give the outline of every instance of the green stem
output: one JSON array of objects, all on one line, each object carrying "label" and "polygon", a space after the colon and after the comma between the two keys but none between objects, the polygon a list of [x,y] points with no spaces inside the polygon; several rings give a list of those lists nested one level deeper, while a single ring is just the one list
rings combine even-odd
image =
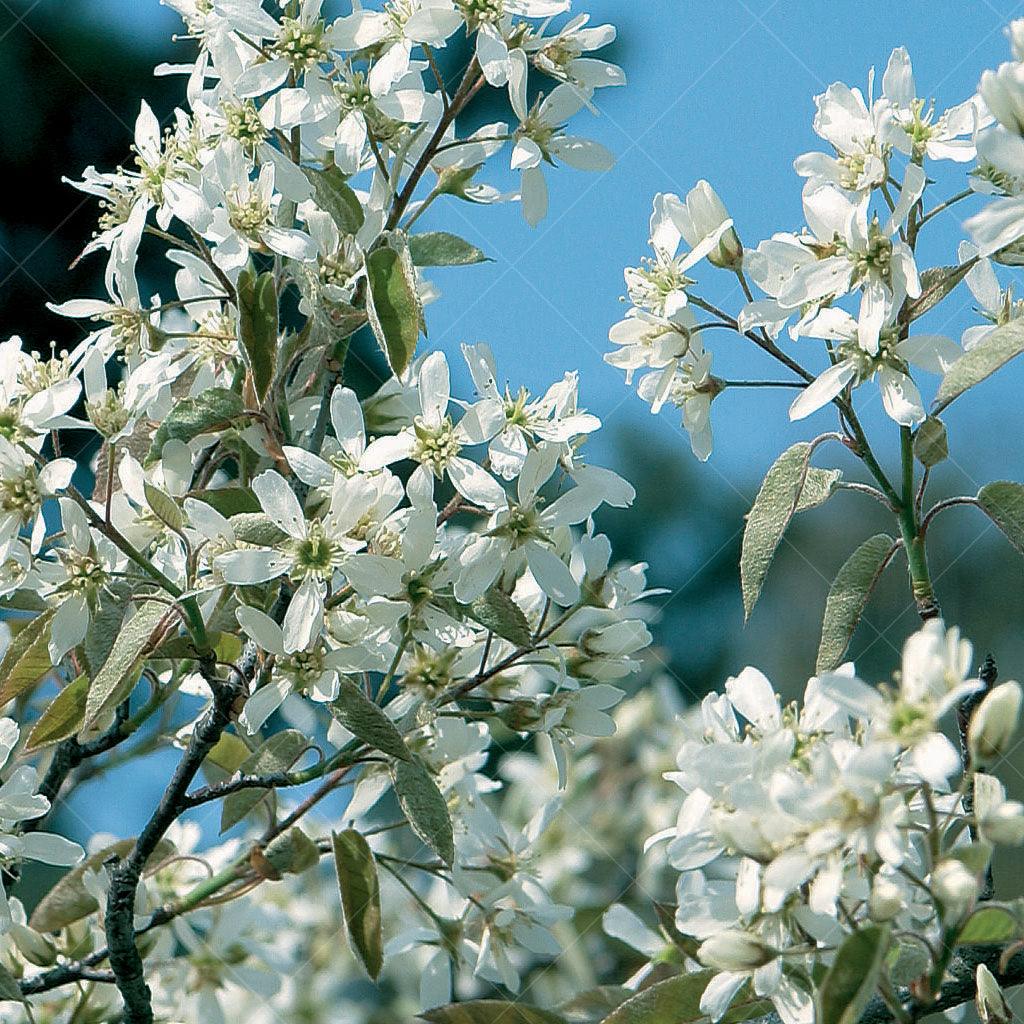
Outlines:
[{"label": "green stem", "polygon": [[914,463],[912,431],[908,426],[900,426],[903,495],[898,505],[900,530],[907,556],[912,590],[919,616],[925,620],[937,617],[939,613],[927,561],[924,532],[917,518],[914,488]]}]

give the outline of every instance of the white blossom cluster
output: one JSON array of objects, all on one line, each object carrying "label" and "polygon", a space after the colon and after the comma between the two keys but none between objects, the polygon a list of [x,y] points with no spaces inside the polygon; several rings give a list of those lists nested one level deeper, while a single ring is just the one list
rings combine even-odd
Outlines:
[{"label": "white blossom cluster", "polygon": [[[856,387],[875,379],[887,414],[902,426],[915,427],[927,416],[919,385],[919,373],[943,375],[994,326],[1020,315],[1011,293],[1000,289],[989,259],[1016,265],[1014,246],[1024,233],[1024,138],[1020,113],[1024,108],[1024,66],[1017,59],[983,74],[977,95],[944,111],[918,95],[909,54],[900,47],[891,53],[877,95],[873,68],[866,93],[837,81],[815,99],[814,129],[829,151],[802,154],[793,166],[805,181],[802,194],[805,227],[776,233],[755,246],[742,245],[731,217],[711,185],[702,180],[682,199],[673,194],[656,195],[650,226],[651,257],[624,273],[631,310],[609,333],[615,348],[604,358],[625,372],[628,385],[639,370],[638,393],[655,414],[667,403],[680,408],[696,455],[703,460],[711,453],[710,406],[726,387],[746,385],[713,377],[705,331],[731,327],[800,374],[783,385],[802,389],[788,411],[792,420],[804,419],[834,401],[849,402]],[[955,259],[924,269],[917,238],[932,218],[957,202],[980,196],[995,197],[964,223],[968,236]],[[916,322],[966,276],[985,324],[967,329],[961,342],[919,329]],[[748,300],[734,317],[711,303],[693,275],[703,261],[737,275]],[[949,162],[966,167],[968,188],[925,208],[947,176],[940,165]],[[807,338],[823,342],[824,369],[803,370],[803,349],[782,344],[784,333],[793,343]],[[1017,21],[1008,30],[1018,58],[1024,30]]]},{"label": "white blossom cluster", "polygon": [[[677,874],[674,922],[692,971],[708,968],[712,975],[701,995],[701,1011],[717,1022],[735,1000],[769,999],[784,1024],[809,1024],[816,1019],[813,992],[846,936],[870,924],[885,925],[893,984],[929,978],[937,993],[948,961],[950,943],[978,904],[994,845],[1024,843],[1024,805],[1007,799],[1001,782],[981,769],[995,765],[1010,748],[1023,696],[1017,682],[1002,682],[986,693],[971,720],[969,746],[973,771],[962,774],[961,756],[942,730],[944,715],[984,685],[970,676],[972,648],[957,632],[935,619],[907,640],[895,685],[875,688],[856,678],[852,664],[809,681],[801,701],[783,705],[765,676],[751,667],[727,681],[724,694],[712,693],[684,718],[685,737],[677,752],[677,770],[666,774],[684,793],[675,824],[652,836],[647,846],[664,849]],[[606,929],[650,953],[665,943],[620,907],[606,917]]]}]

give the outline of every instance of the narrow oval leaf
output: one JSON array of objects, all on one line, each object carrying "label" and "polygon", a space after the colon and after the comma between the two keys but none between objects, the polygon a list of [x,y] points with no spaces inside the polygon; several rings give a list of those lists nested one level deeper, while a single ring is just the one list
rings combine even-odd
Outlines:
[{"label": "narrow oval leaf", "polygon": [[263,512],[244,512],[229,517],[229,523],[238,541],[249,544],[272,547],[286,539],[287,535]]},{"label": "narrow oval leaf", "polygon": [[84,721],[90,681],[86,674],[82,674],[62,689],[36,722],[29,736],[26,749],[30,752],[63,740],[77,733]]},{"label": "narrow oval leaf", "polygon": [[843,942],[817,993],[816,1024],[856,1024],[875,990],[888,945],[889,926],[869,926],[851,934]]},{"label": "narrow oval leaf", "polygon": [[414,833],[441,858],[444,863],[450,865],[454,858],[454,839],[452,826],[446,802],[430,773],[418,762],[397,760],[393,763],[391,769],[394,788],[401,807]]},{"label": "narrow oval leaf", "polygon": [[48,650],[51,622],[54,612],[48,610],[23,624],[14,634],[0,663],[0,706],[32,690],[52,668]]},{"label": "narrow oval leaf", "polygon": [[[678,975],[652,985],[630,998],[605,1018],[603,1024],[685,1024],[707,1018],[700,1008],[700,1000],[708,984],[715,975],[714,971],[704,970],[698,972]],[[769,1012],[772,1004],[753,995],[749,985],[745,985],[733,1000],[723,1022],[743,1020]]]},{"label": "narrow oval leaf", "polygon": [[155,515],[173,531],[180,532],[184,525],[183,513],[171,496],[148,481],[144,481],[144,492],[151,509]]},{"label": "narrow oval leaf", "polygon": [[324,169],[302,167],[303,171],[313,187],[316,205],[331,216],[342,236],[356,234],[363,225],[365,215],[358,197],[347,183],[345,175],[335,166]]},{"label": "narrow oval leaf", "polygon": [[1018,938],[1021,930],[1017,920],[1011,909],[995,906],[985,906],[975,912],[967,921],[957,939],[958,944],[1002,944]]},{"label": "narrow oval leaf", "polygon": [[408,242],[410,254],[414,265],[422,267],[433,266],[465,266],[489,261],[488,257],[478,248],[456,235],[446,232],[430,232],[408,236]]},{"label": "narrow oval leaf", "polygon": [[256,277],[255,272],[247,268],[239,274],[237,288],[239,319],[239,339],[246,356],[252,379],[253,389],[262,407],[265,401],[275,373],[279,332],[278,297],[274,275],[268,271]]},{"label": "narrow oval leaf", "polygon": [[[284,730],[270,737],[240,765],[238,771],[244,776],[261,776],[288,771],[310,744],[310,740],[297,730]],[[222,807],[220,831],[224,832],[245,818],[269,793],[269,789],[255,787],[238,791],[225,798]]]},{"label": "narrow oval leaf", "polygon": [[478,1000],[469,1002],[455,1003],[422,1012],[419,1017],[430,1024],[566,1024],[565,1019],[555,1013],[517,1003],[495,1000]]},{"label": "narrow oval leaf", "polygon": [[92,725],[102,714],[128,696],[136,684],[144,657],[153,647],[154,635],[166,618],[174,613],[162,602],[144,601],[135,613],[123,626],[115,638],[108,657],[93,680],[88,693],[84,725]]},{"label": "narrow oval leaf", "polygon": [[868,600],[881,575],[891,559],[894,543],[892,538],[884,534],[877,534],[860,545],[840,568],[830,588],[826,603],[815,672],[820,673],[832,670],[841,662]]},{"label": "narrow oval leaf", "polygon": [[959,358],[944,376],[935,399],[936,407],[944,408],[963,393],[987,378],[1009,361],[1024,352],[1024,321],[1014,320],[996,328],[982,339],[979,344]]},{"label": "narrow oval leaf", "polygon": [[367,310],[371,327],[395,375],[401,377],[412,360],[420,332],[421,312],[414,277],[401,254],[391,247],[382,247],[369,254],[365,260],[369,287]]},{"label": "narrow oval leaf", "polygon": [[1016,549],[1024,555],[1024,485],[1008,481],[998,481],[983,486],[976,497],[980,506],[1006,536]]},{"label": "narrow oval leaf", "polygon": [[146,461],[150,463],[158,459],[166,442],[173,439],[188,442],[201,435],[228,428],[244,411],[241,397],[232,390],[224,388],[210,388],[195,397],[180,400],[161,424],[154,436]]},{"label": "narrow oval leaf", "polygon": [[329,705],[330,714],[350,732],[360,740],[377,750],[401,760],[411,760],[411,755],[400,732],[379,706],[369,699],[358,686],[345,676],[340,679],[340,690],[338,698]]},{"label": "narrow oval leaf", "polygon": [[[123,839],[103,848],[92,854],[69,871],[53,886],[37,905],[29,920],[29,926],[37,931],[45,933],[58,931],[98,910],[97,902],[85,887],[83,880],[86,872],[100,870],[107,860],[123,858],[134,848],[135,839]],[[147,862],[147,866],[156,866],[175,852],[174,844],[166,838],[161,840]]]},{"label": "narrow oval leaf", "polygon": [[212,507],[222,515],[228,518],[241,513],[260,513],[261,507],[258,500],[250,489],[238,486],[227,486],[222,488],[198,490],[189,492],[186,496],[199,500]]},{"label": "narrow oval leaf", "polygon": [[921,464],[927,468],[931,468],[946,460],[949,454],[947,434],[945,426],[937,417],[928,417],[917,429],[913,438],[913,451],[915,456]]},{"label": "narrow oval leaf", "polygon": [[959,265],[928,268],[920,274],[921,293],[915,300],[909,301],[905,309],[905,314],[902,318],[905,323],[910,323],[927,313],[939,303],[960,283],[975,264],[975,259]]},{"label": "narrow oval leaf", "polygon": [[842,478],[842,471],[834,469],[828,470],[816,467],[809,467],[800,495],[795,512],[799,513],[819,507],[835,493],[837,483]]},{"label": "narrow oval leaf", "polygon": [[523,611],[510,596],[496,588],[492,588],[480,598],[473,602],[466,610],[469,616],[501,638],[508,640],[521,648],[530,647],[534,641],[530,625]]},{"label": "narrow oval leaf", "polygon": [[13,1002],[26,1003],[27,1001],[22,993],[18,982],[6,967],[0,964],[0,1002],[10,1001]]},{"label": "narrow oval leaf", "polygon": [[559,1005],[556,1010],[570,1024],[601,1024],[610,1013],[635,994],[633,990],[620,986],[607,985],[588,990]]},{"label": "narrow oval leaf", "polygon": [[351,945],[372,979],[377,980],[383,965],[383,934],[379,882],[375,860],[371,849],[363,836],[354,829],[332,835],[332,844],[346,926]]},{"label": "narrow oval leaf", "polygon": [[821,476],[822,470],[812,475],[808,462],[813,448],[809,442],[799,442],[784,452],[768,471],[749,514],[743,536],[740,569],[745,618],[748,618],[759,596],[770,565],[782,537],[800,503],[808,479],[813,480],[811,492],[816,498],[825,489],[824,501],[834,487],[837,477]]}]

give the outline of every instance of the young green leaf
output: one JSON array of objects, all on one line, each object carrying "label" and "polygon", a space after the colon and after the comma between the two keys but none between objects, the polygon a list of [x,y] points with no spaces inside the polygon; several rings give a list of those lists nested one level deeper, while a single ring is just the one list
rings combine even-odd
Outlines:
[{"label": "young green leaf", "polygon": [[1024,485],[1008,481],[997,481],[983,486],[977,496],[978,504],[1006,536],[1014,547],[1024,555]]},{"label": "young green leaf", "polygon": [[25,622],[14,634],[0,663],[0,706],[32,690],[52,669],[48,648],[53,611],[46,611]]},{"label": "young green leaf", "polygon": [[958,944],[1002,944],[1021,937],[1021,923],[1015,913],[1012,905],[1005,906],[987,905],[978,909],[967,920],[957,939]]},{"label": "young green leaf", "polygon": [[228,518],[238,514],[247,513],[260,513],[261,507],[258,500],[250,489],[238,486],[228,486],[220,488],[199,490],[189,492],[187,496],[209,505],[222,515]]},{"label": "young green leaf", "polygon": [[875,990],[888,946],[889,926],[867,926],[853,933],[844,940],[817,993],[816,1024],[856,1024]]},{"label": "young green leaf", "polygon": [[429,772],[418,762],[397,760],[391,766],[393,785],[401,807],[414,833],[441,858],[444,863],[450,865],[454,858],[454,839],[452,826],[446,802]]},{"label": "young green leaf", "polygon": [[354,829],[332,835],[332,844],[346,926],[350,943],[372,979],[377,980],[383,965],[383,944],[382,917],[378,874],[373,853],[363,836]]},{"label": "young green leaf", "polygon": [[465,266],[489,261],[487,256],[478,248],[456,235],[446,232],[441,231],[410,235],[408,241],[409,249],[413,264],[420,267],[453,266]]},{"label": "young green leaf", "polygon": [[307,167],[302,168],[313,187],[316,205],[331,216],[342,236],[356,234],[363,225],[365,215],[359,198],[347,183],[345,175],[335,166],[322,169]]},{"label": "young green leaf", "polygon": [[1012,359],[1024,352],[1024,321],[1014,320],[996,328],[982,339],[977,345],[958,359],[944,376],[935,399],[936,408],[944,408],[962,394],[990,376]]},{"label": "young green leaf", "polygon": [[137,682],[143,659],[152,649],[154,637],[167,617],[174,614],[164,602],[144,601],[131,618],[126,621],[114,640],[110,653],[92,682],[88,693],[84,725],[90,726],[104,713],[129,695]]},{"label": "young green leaf", "polygon": [[[244,776],[263,776],[289,770],[311,743],[304,735],[296,730],[285,730],[270,737],[239,766],[239,772]],[[223,800],[220,831],[224,832],[245,818],[271,790],[255,787],[234,792]]]},{"label": "young green leaf", "polygon": [[807,463],[814,448],[807,442],[799,442],[784,452],[768,471],[749,514],[743,536],[740,569],[745,616],[747,620],[759,596],[772,560],[784,533],[801,502],[808,480],[813,481],[808,494],[813,495],[819,505],[830,494],[838,477],[830,475],[836,472],[820,470],[813,474]]},{"label": "young green leaf", "polygon": [[606,985],[587,990],[558,1005],[557,1012],[566,1020],[567,1024],[601,1024],[610,1013],[635,994],[633,990],[620,986]]},{"label": "young green leaf", "polygon": [[26,751],[35,751],[45,746],[64,740],[78,732],[84,720],[90,681],[88,675],[83,673],[61,690],[35,723],[27,741]]},{"label": "young green leaf", "polygon": [[18,982],[6,967],[0,964],[0,1002],[16,1002],[25,1003],[26,1000],[22,993]]},{"label": "young green leaf", "polygon": [[914,300],[908,301],[902,321],[908,324],[919,318],[936,306],[960,283],[975,264],[974,260],[955,266],[945,266],[929,268],[923,271],[920,276],[921,294]]},{"label": "young green leaf", "polygon": [[237,540],[245,543],[271,547],[285,540],[287,535],[263,512],[247,512],[237,514],[229,517],[229,523]]},{"label": "young green leaf", "polygon": [[328,707],[332,716],[357,738],[375,749],[400,760],[411,760],[411,755],[400,732],[379,706],[368,698],[356,684],[346,677],[341,677],[339,696]]},{"label": "young green leaf", "polygon": [[153,513],[174,532],[180,532],[184,525],[184,518],[181,510],[173,498],[167,493],[146,480],[143,485],[145,497],[148,502]]},{"label": "young green leaf", "polygon": [[395,375],[400,376],[405,372],[414,355],[421,328],[421,310],[412,267],[407,254],[387,246],[376,249],[365,258],[369,290],[367,298],[367,311],[373,332]]},{"label": "young green leaf", "polygon": [[[87,872],[101,871],[106,860],[124,858],[134,847],[135,839],[121,839],[93,853],[65,874],[43,897],[37,905],[29,920],[29,926],[39,932],[56,932],[95,912],[98,908],[96,900],[86,887],[83,880]],[[147,865],[159,864],[175,852],[174,844],[166,838],[159,842],[153,853],[147,861]]]},{"label": "young green leaf", "polygon": [[276,368],[279,327],[278,298],[275,277],[268,271],[257,277],[254,271],[246,267],[239,275],[237,286],[239,314],[239,339],[244,350],[252,377],[253,389],[261,406],[265,403]]},{"label": "young green leaf", "polygon": [[180,400],[160,425],[153,439],[146,461],[151,463],[159,459],[165,443],[173,439],[188,442],[201,435],[225,429],[244,413],[241,397],[232,390],[224,388],[209,388],[196,397]]},{"label": "young green leaf", "polygon": [[949,454],[947,434],[945,426],[937,417],[928,417],[916,430],[913,437],[913,451],[915,456],[924,467],[931,468],[946,460]]},{"label": "young green leaf", "polygon": [[809,466],[795,511],[796,514],[816,508],[823,504],[835,493],[837,483],[842,476],[842,471],[833,469],[829,470]]},{"label": "young green leaf", "polygon": [[521,648],[529,647],[533,642],[532,631],[524,613],[511,597],[497,588],[491,588],[481,597],[471,603],[466,609],[467,614],[477,622],[497,635]]},{"label": "young green leaf", "polygon": [[894,539],[884,534],[878,534],[868,539],[855,550],[839,570],[830,588],[826,604],[815,671],[820,674],[834,669],[842,660],[871,593],[891,559],[894,549]]},{"label": "young green leaf", "polygon": [[552,1012],[518,1003],[495,1000],[477,1000],[451,1004],[422,1012],[419,1017],[430,1024],[567,1024],[564,1018]]}]

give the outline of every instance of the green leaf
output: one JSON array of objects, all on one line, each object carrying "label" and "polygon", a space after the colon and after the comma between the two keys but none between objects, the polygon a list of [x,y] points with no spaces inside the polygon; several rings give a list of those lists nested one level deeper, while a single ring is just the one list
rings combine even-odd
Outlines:
[{"label": "green leaf", "polygon": [[473,602],[466,610],[469,616],[498,636],[511,642],[520,648],[529,647],[533,644],[532,631],[524,613],[511,597],[497,588],[491,588],[488,592]]},{"label": "green leaf", "polygon": [[983,486],[976,497],[980,506],[1006,536],[1014,547],[1024,555],[1024,485],[1008,481],[997,481]]},{"label": "green leaf", "polygon": [[[306,736],[295,730],[284,730],[270,737],[239,766],[240,773],[245,776],[254,775],[263,776],[289,770],[311,743]],[[242,789],[223,800],[220,831],[224,832],[245,818],[264,798],[271,791],[263,788]]]},{"label": "green leaf", "polygon": [[842,471],[834,469],[828,470],[815,467],[809,467],[795,512],[800,513],[820,506],[835,493],[836,486],[842,475]]},{"label": "green leaf", "polygon": [[160,458],[164,443],[173,439],[188,442],[201,435],[228,428],[243,414],[244,410],[241,397],[233,391],[225,388],[209,388],[197,397],[180,400],[161,424],[154,436],[146,461],[150,464]]},{"label": "green leaf", "polygon": [[246,356],[252,379],[253,389],[262,408],[275,374],[279,333],[278,297],[274,274],[268,271],[257,276],[253,270],[246,268],[239,275],[237,286],[239,317],[239,339]]},{"label": "green leaf", "polygon": [[261,507],[258,500],[250,489],[236,486],[228,486],[215,489],[189,492],[187,496],[209,505],[222,515],[229,519],[235,515],[245,513],[260,513]]},{"label": "green leaf", "polygon": [[1000,944],[1008,942],[1019,937],[1021,930],[1016,916],[1011,908],[992,905],[987,905],[977,910],[967,920],[957,939],[958,944]]},{"label": "green leaf", "polygon": [[944,376],[935,399],[936,405],[943,408],[969,389],[987,378],[1009,361],[1024,352],[1024,321],[1014,320],[996,328],[982,339],[979,344],[959,358]]},{"label": "green leaf", "polygon": [[259,512],[237,514],[229,517],[229,523],[237,540],[245,543],[263,546],[272,547],[286,539],[287,535],[264,513]]},{"label": "green leaf", "polygon": [[584,992],[559,1005],[556,1011],[570,1024],[601,1024],[610,1013],[635,994],[633,990],[620,986],[605,985]]},{"label": "green leaf", "polygon": [[817,473],[812,476],[808,461],[813,449],[809,442],[799,442],[784,452],[768,471],[749,514],[743,536],[740,569],[745,616],[748,620],[759,596],[772,560],[783,535],[800,503],[808,478],[813,481],[809,495],[818,498],[824,489],[834,487],[836,477],[829,482]]},{"label": "green leaf", "polygon": [[452,826],[446,802],[430,773],[418,762],[398,760],[392,763],[391,769],[394,788],[401,807],[414,833],[441,858],[444,863],[450,865],[454,858],[454,840]]},{"label": "green leaf", "polygon": [[942,421],[935,417],[928,417],[917,429],[913,437],[913,451],[915,456],[921,464],[927,468],[931,468],[946,460],[949,454],[946,428]]},{"label": "green leaf", "polygon": [[566,1024],[565,1019],[553,1012],[517,1003],[495,1000],[478,1000],[469,1002],[455,1003],[422,1012],[419,1017],[430,1024]]},{"label": "green leaf", "polygon": [[316,205],[331,216],[342,236],[356,234],[363,225],[365,215],[358,197],[348,184],[345,176],[336,166],[323,169],[304,167],[302,169],[313,186]]},{"label": "green leaf", "polygon": [[488,257],[478,248],[456,235],[446,232],[431,232],[408,236],[409,249],[413,264],[418,267],[461,266],[476,264],[489,261]]},{"label": "green leaf", "polygon": [[704,1016],[700,1009],[700,999],[714,973],[711,969],[687,974],[682,974],[657,983],[636,994],[624,1002],[605,1019],[604,1024],[687,1024]]},{"label": "green leaf", "polygon": [[817,993],[818,1005],[815,1024],[856,1024],[875,990],[888,945],[889,926],[868,926],[853,933],[844,940]]},{"label": "green leaf", "polygon": [[114,640],[110,653],[92,682],[88,694],[84,725],[88,726],[94,723],[101,715],[127,697],[136,684],[145,655],[151,651],[154,634],[167,617],[174,614],[165,603],[154,601],[144,601],[139,606],[134,615],[126,621]]},{"label": "green leaf", "polygon": [[373,332],[395,375],[402,376],[413,358],[421,328],[421,310],[413,272],[408,256],[390,247],[381,247],[365,257],[369,292],[367,298],[367,312]]},{"label": "green leaf", "polygon": [[[96,901],[82,882],[86,872],[101,870],[106,860],[124,858],[134,847],[135,839],[123,839],[103,848],[92,854],[64,875],[39,902],[29,920],[29,926],[37,931],[45,933],[58,931],[95,912],[99,908]],[[147,866],[159,864],[175,852],[174,844],[166,838],[161,840],[147,862]]]},{"label": "green leaf", "polygon": [[240,769],[242,765],[253,752],[240,737],[230,732],[223,732],[214,747],[210,750],[205,759],[204,764],[208,763],[214,766],[227,776],[231,776]]},{"label": "green leaf", "polygon": [[877,534],[860,545],[840,568],[830,588],[826,604],[815,671],[819,674],[832,670],[841,662],[868,600],[890,559],[894,543],[892,538],[884,534]]},{"label": "green leaf", "polygon": [[63,740],[77,733],[84,721],[90,682],[88,675],[83,673],[62,689],[35,723],[28,738],[26,749],[33,752],[43,747]]},{"label": "green leaf", "polygon": [[0,1002],[14,1002],[25,1003],[26,1000],[22,993],[18,982],[5,966],[0,965]]},{"label": "green leaf", "polygon": [[356,684],[346,677],[341,677],[339,696],[329,706],[330,715],[360,740],[373,748],[400,760],[411,760],[411,755],[400,732],[379,706],[368,698]]},{"label": "green leaf", "polygon": [[100,595],[99,609],[92,617],[89,629],[83,642],[82,647],[87,672],[91,677],[95,677],[108,657],[125,618],[130,591],[127,587],[115,585]]},{"label": "green leaf", "polygon": [[361,834],[353,830],[332,834],[332,844],[345,920],[350,943],[372,979],[378,978],[383,965],[383,943],[382,918],[379,883],[375,859],[369,845]]},{"label": "green leaf", "polygon": [[296,826],[275,838],[262,852],[263,859],[273,873],[271,877],[280,877],[287,874],[300,874],[317,864],[320,858],[319,847],[302,829]]},{"label": "green leaf", "polygon": [[0,706],[31,691],[53,668],[48,650],[50,627],[54,612],[46,611],[23,623],[15,632],[0,663]]},{"label": "green leaf", "polygon": [[144,494],[154,514],[173,531],[180,533],[184,525],[184,518],[181,510],[170,495],[148,481],[144,481]]},{"label": "green leaf", "polygon": [[936,267],[926,269],[920,274],[921,293],[914,301],[908,301],[902,321],[908,324],[921,317],[937,305],[963,280],[974,264],[968,262],[960,265]]}]

